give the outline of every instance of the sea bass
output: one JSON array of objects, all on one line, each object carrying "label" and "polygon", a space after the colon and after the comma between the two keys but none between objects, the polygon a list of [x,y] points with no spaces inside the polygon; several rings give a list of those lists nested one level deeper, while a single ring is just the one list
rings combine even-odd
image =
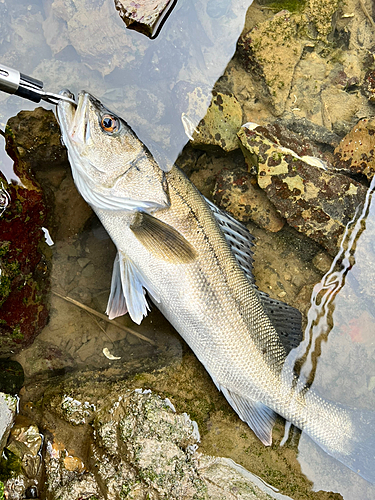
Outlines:
[{"label": "sea bass", "polygon": [[92,207],[117,247],[107,313],[112,318],[128,313],[138,325],[149,310],[146,293],[189,345],[240,418],[245,421],[265,445],[271,445],[273,426],[277,413],[305,432],[328,453],[371,482],[375,482],[375,417],[373,412],[349,409],[323,399],[312,390],[301,386],[292,369],[285,361],[288,353],[298,342],[301,334],[300,315],[294,308],[272,299],[257,289],[252,274],[252,256],[253,238],[244,226],[206,200],[176,166],[163,170],[124,120],[104,107],[101,102],[86,92],[80,92],[77,107],[62,100],[57,109],[63,140],[67,148],[75,184],[83,197]]}]

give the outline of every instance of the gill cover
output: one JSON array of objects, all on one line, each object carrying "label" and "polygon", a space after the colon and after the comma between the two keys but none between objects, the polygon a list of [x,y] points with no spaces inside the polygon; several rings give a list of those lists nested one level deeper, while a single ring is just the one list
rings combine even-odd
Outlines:
[{"label": "gill cover", "polygon": [[94,208],[106,210],[120,210],[133,211],[138,210],[151,211],[169,206],[168,191],[164,173],[159,167],[148,150],[129,127],[126,122],[107,109],[94,97],[83,90],[79,95],[77,108],[71,103],[61,100],[56,108],[62,134],[63,141],[67,148],[73,176],[76,185],[83,198]]}]

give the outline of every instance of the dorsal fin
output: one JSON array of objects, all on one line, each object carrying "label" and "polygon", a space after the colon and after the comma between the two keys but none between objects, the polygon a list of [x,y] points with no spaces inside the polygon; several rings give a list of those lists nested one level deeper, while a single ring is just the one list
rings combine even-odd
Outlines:
[{"label": "dorsal fin", "polygon": [[225,211],[218,208],[216,205],[206,198],[205,199],[213,213],[238,263],[251,283],[255,286],[255,280],[253,274],[253,250],[255,238],[243,224],[239,222],[233,217]]},{"label": "dorsal fin", "polygon": [[257,292],[264,309],[277,332],[287,354],[299,345],[303,338],[302,327],[302,315],[297,309],[281,301],[271,298],[264,292],[257,289],[253,272],[253,249],[255,245],[255,238],[243,224],[239,222],[226,212],[220,209],[214,204],[206,199],[206,200],[214,215],[239,265],[252,285],[253,285]]}]

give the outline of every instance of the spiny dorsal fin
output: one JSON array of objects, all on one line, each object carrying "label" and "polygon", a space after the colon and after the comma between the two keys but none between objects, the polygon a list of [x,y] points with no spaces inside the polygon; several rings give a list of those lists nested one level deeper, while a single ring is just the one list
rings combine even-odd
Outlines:
[{"label": "spiny dorsal fin", "polygon": [[206,197],[205,200],[214,214],[215,218],[221,229],[238,263],[251,283],[255,286],[255,280],[253,274],[253,257],[254,237],[244,225],[235,219],[225,211],[220,209],[209,200]]},{"label": "spiny dorsal fin", "polygon": [[244,225],[239,222],[226,212],[220,209],[207,199],[206,200],[214,215],[239,265],[256,290],[263,306],[267,314],[278,334],[287,354],[294,348],[298,346],[303,339],[302,326],[302,317],[300,312],[296,309],[281,301],[270,298],[266,293],[257,290],[253,273],[253,249],[255,245],[255,239]]},{"label": "spiny dorsal fin", "polygon": [[192,245],[187,241],[185,237],[171,226],[144,212],[138,212],[134,222],[130,227],[136,237],[146,249],[160,259],[173,263],[187,263],[193,261],[196,256],[196,252]]}]

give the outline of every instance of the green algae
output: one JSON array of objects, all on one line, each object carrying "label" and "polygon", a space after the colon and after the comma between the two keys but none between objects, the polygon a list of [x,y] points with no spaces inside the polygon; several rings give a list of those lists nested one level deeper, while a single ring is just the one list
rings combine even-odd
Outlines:
[{"label": "green algae", "polygon": [[[6,482],[10,478],[18,476],[22,473],[22,464],[20,459],[13,453],[9,450],[5,449],[2,454],[0,461],[0,480],[2,483]],[[0,496],[0,500],[4,497]],[[1,488],[0,493],[1,495]]]},{"label": "green algae", "polygon": [[278,12],[279,11],[284,10],[288,10],[289,12],[296,13],[302,12],[304,9],[306,4],[306,0],[275,0],[275,1],[269,4],[268,7]]}]

